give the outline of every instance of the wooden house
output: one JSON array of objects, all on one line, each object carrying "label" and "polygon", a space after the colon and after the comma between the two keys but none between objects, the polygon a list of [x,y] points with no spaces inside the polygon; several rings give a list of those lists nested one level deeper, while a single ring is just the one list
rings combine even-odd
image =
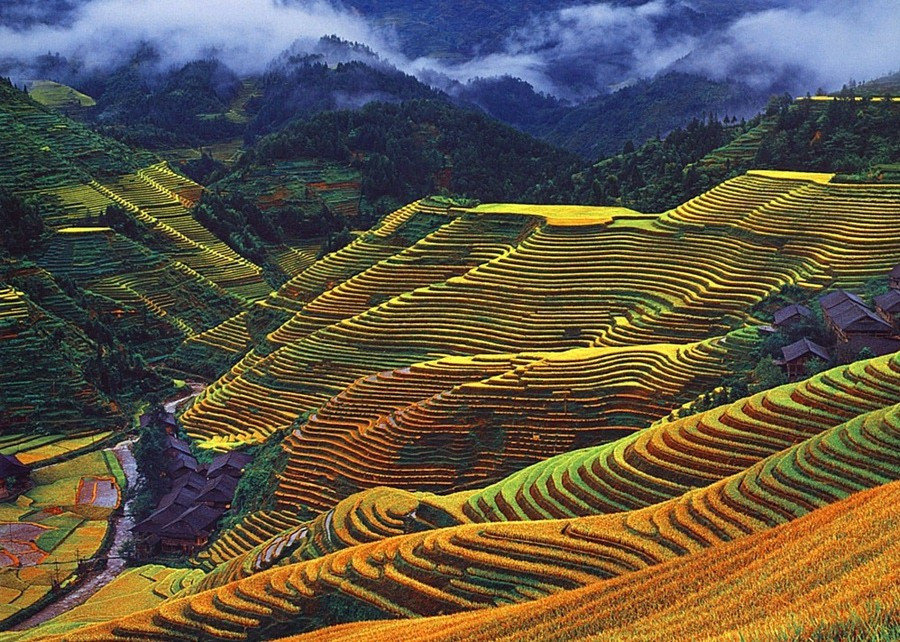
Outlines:
[{"label": "wooden house", "polygon": [[216,508],[225,509],[229,508],[234,497],[238,482],[238,478],[228,475],[220,475],[208,480],[197,496],[195,502]]},{"label": "wooden house", "polygon": [[774,321],[773,325],[777,328],[785,327],[802,321],[811,319],[813,315],[812,311],[806,306],[799,304],[792,304],[779,309],[774,314]]},{"label": "wooden house", "polygon": [[217,456],[210,464],[207,473],[207,477],[211,479],[223,475],[229,475],[235,477],[240,477],[246,465],[252,461],[252,456],[236,451],[231,452]]},{"label": "wooden house", "polygon": [[883,319],[893,327],[895,331],[900,331],[900,290],[891,290],[875,298],[876,311],[879,315]]},{"label": "wooden house", "polygon": [[894,331],[890,324],[873,312],[857,295],[841,290],[837,290],[819,299],[825,321],[829,328],[835,335],[839,342],[848,342],[854,337],[863,336],[879,338],[888,338],[892,336]]},{"label": "wooden house", "polygon": [[182,513],[170,522],[166,524],[156,532],[160,540],[160,547],[163,552],[174,552],[189,554],[206,545],[210,535],[214,531],[216,524],[225,511],[200,504],[193,507]]},{"label": "wooden house", "polygon": [[789,379],[794,380],[805,376],[807,363],[815,359],[819,359],[827,363],[831,361],[831,355],[827,349],[806,338],[805,338],[782,348],[783,359],[781,363]]}]

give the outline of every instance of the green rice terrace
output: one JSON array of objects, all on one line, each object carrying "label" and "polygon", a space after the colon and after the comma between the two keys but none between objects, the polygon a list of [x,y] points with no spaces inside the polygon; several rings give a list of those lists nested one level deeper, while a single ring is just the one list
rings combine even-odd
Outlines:
[{"label": "green rice terrace", "polygon": [[[643,639],[893,639],[900,616],[896,508],[900,468],[900,185],[892,181],[897,163],[872,163],[872,174],[774,164],[743,170],[805,101],[794,102],[679,170],[686,177],[703,168],[728,175],[664,211],[638,211],[621,195],[611,205],[486,203],[440,188],[364,224],[376,211],[366,199],[366,164],[311,157],[237,161],[202,185],[159,156],[131,148],[52,110],[78,99],[55,84],[34,84],[33,97],[0,82],[0,206],[6,233],[0,241],[0,629],[0,640],[508,639],[628,635],[633,623]],[[247,104],[252,86],[245,82],[234,101]],[[819,117],[830,101],[815,100]]]}]

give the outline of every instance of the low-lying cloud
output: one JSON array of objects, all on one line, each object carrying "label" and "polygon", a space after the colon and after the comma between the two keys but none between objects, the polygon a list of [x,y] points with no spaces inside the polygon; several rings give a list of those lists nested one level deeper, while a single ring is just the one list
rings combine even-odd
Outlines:
[{"label": "low-lying cloud", "polygon": [[900,48],[897,43],[900,32],[900,11],[896,0],[857,0],[851,3],[840,0],[821,0],[810,7],[805,3],[784,3],[791,6],[746,15],[736,20],[718,37],[698,49],[686,62],[685,67],[717,78],[743,77],[752,84],[765,85],[780,76],[794,77],[810,92],[820,87],[833,91],[852,78],[859,80],[871,79],[900,69]]},{"label": "low-lying cloud", "polygon": [[442,65],[430,59],[415,60],[411,66],[420,72],[430,68],[455,81],[506,74],[522,78],[544,92],[576,100],[669,70],[693,71],[712,78],[743,81],[757,89],[805,91],[821,87],[834,91],[851,78],[871,79],[900,68],[900,49],[896,45],[900,16],[896,0],[861,0],[851,3],[840,0],[755,0],[742,12],[739,5],[724,7],[713,2],[693,0],[652,0],[641,5],[619,6],[614,1],[582,4],[535,16],[528,25],[511,33],[500,50],[454,65]]},{"label": "low-lying cloud", "polygon": [[391,48],[383,32],[374,29],[363,19],[322,0],[288,4],[267,0],[88,0],[71,14],[63,25],[38,24],[19,29],[0,25],[0,59],[30,60],[49,52],[58,53],[90,69],[124,61],[141,42],[152,45],[166,63],[176,64],[207,57],[217,57],[238,73],[259,72],[281,52],[297,41],[315,43],[322,36],[332,34],[349,41],[364,42],[379,50],[390,52]]},{"label": "low-lying cloud", "polygon": [[[575,100],[591,96],[637,78],[651,76],[695,50],[698,41],[691,33],[672,28],[674,8],[664,0],[654,0],[634,7],[619,7],[606,2],[574,6],[536,16],[524,27],[516,30],[507,37],[502,50],[453,66],[438,66],[438,70],[453,80],[464,82],[474,77],[488,77],[506,74],[521,78],[544,92]],[[420,59],[413,62],[413,68],[420,70],[435,67],[435,60]]]},{"label": "low-lying cloud", "polygon": [[28,61],[48,52],[57,52],[87,69],[124,61],[143,42],[158,50],[162,62],[169,65],[215,56],[241,74],[261,71],[285,49],[313,51],[320,36],[333,35],[370,46],[382,59],[437,85],[503,75],[516,76],[549,94],[575,101],[672,69],[697,72],[716,79],[743,80],[758,89],[801,91],[838,88],[851,78],[868,79],[900,69],[900,49],[895,45],[900,23],[897,0],[749,0],[739,5],[726,5],[718,0],[649,0],[639,5],[629,0],[585,3],[532,15],[524,26],[509,32],[498,47],[453,64],[431,57],[409,60],[399,53],[398,35],[373,25],[359,14],[324,0],[55,0],[75,7],[60,26],[33,23],[17,27],[0,25],[0,64],[10,73],[12,60]]}]

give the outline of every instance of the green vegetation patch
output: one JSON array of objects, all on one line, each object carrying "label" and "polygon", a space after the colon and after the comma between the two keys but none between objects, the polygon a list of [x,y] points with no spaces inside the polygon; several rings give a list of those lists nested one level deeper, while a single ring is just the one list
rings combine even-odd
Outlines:
[{"label": "green vegetation patch", "polygon": [[33,80],[26,83],[27,90],[31,98],[43,105],[54,108],[64,108],[76,106],[88,108],[96,105],[96,101],[91,97],[71,87],[49,80]]}]

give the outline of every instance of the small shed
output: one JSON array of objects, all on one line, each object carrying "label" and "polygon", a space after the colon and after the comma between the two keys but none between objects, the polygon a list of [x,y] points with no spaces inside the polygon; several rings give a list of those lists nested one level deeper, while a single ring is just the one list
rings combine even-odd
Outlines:
[{"label": "small shed", "polygon": [[805,375],[806,367],[808,362],[814,359],[819,359],[826,362],[831,361],[831,355],[827,349],[812,341],[807,338],[804,338],[781,349],[783,357],[782,365],[789,379],[796,379]]},{"label": "small shed", "polygon": [[811,319],[813,315],[812,311],[807,307],[801,304],[792,304],[779,309],[774,314],[774,321],[773,325],[778,328],[785,327],[801,321]]}]

